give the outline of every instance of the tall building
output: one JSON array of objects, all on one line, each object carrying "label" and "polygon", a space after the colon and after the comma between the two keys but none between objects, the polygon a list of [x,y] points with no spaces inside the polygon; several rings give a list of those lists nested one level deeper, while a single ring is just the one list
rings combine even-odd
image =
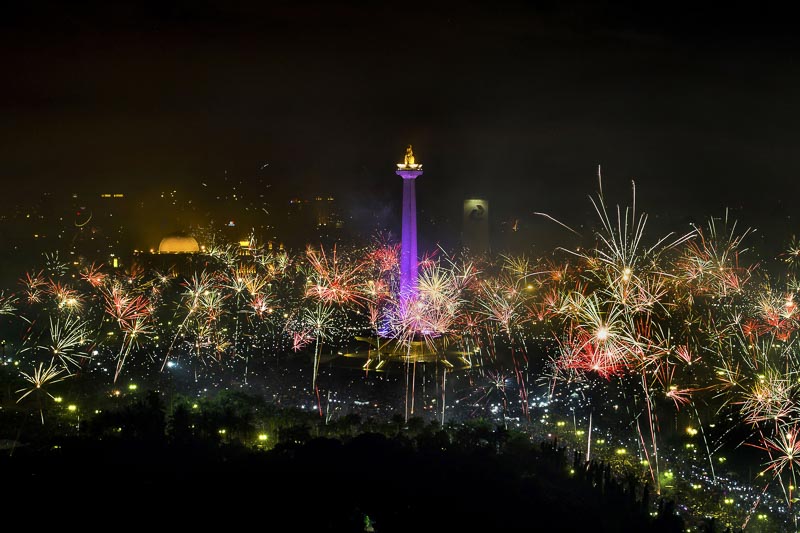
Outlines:
[{"label": "tall building", "polygon": [[462,231],[462,245],[474,253],[487,253],[490,251],[489,228],[489,204],[486,199],[478,198],[473,198],[464,200]]}]

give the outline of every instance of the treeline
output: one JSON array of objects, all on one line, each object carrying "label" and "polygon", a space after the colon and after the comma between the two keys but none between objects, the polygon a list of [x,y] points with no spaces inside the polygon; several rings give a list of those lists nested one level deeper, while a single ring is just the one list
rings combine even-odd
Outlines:
[{"label": "treeline", "polygon": [[[175,509],[164,517],[177,525],[222,520],[227,524],[246,524],[250,521],[290,525],[284,530],[397,531],[440,529],[447,531],[563,530],[676,532],[684,529],[671,501],[655,501],[644,481],[633,475],[621,479],[604,463],[584,463],[580,455],[555,442],[533,443],[528,435],[481,421],[443,427],[414,417],[406,422],[400,415],[384,422],[351,415],[326,422],[317,415],[268,404],[262,397],[227,391],[202,400],[177,399],[168,410],[159,394],[152,391],[124,406],[102,412],[79,423],[79,431],[20,446],[0,459],[7,488],[3,501],[17,509],[34,503],[81,516],[137,519],[153,509]],[[57,487],[71,495],[69,499],[34,497],[46,487]]]}]

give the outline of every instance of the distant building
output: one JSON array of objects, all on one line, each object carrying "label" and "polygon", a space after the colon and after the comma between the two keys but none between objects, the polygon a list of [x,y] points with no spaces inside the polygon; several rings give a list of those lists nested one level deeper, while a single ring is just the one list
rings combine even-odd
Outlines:
[{"label": "distant building", "polygon": [[157,250],[153,249],[148,252],[134,250],[135,263],[146,269],[157,269],[163,272],[168,272],[178,276],[189,276],[194,271],[194,267],[197,260],[196,256],[201,252],[201,248],[196,239],[185,233],[177,232],[168,235],[161,239]]},{"label": "distant building", "polygon": [[286,224],[284,231],[287,247],[303,249],[309,243],[323,243],[329,245],[339,241],[342,237],[344,222],[334,197],[327,195],[318,195],[310,199],[292,198],[288,204]]},{"label": "distant building", "polygon": [[200,247],[196,239],[186,234],[176,233],[164,237],[160,242],[158,249],[158,254],[173,254],[177,253],[181,254],[190,253],[196,253],[200,252]]},{"label": "distant building", "polygon": [[464,247],[475,253],[487,253],[491,250],[489,235],[489,207],[488,200],[479,198],[472,198],[464,200],[462,231],[462,243]]}]

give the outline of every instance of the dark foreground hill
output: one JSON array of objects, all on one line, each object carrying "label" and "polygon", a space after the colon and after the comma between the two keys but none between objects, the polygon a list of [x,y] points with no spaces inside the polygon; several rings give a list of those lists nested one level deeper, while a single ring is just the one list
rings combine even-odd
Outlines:
[{"label": "dark foreground hill", "polygon": [[0,497],[8,517],[18,516],[41,528],[51,523],[94,530],[128,530],[133,526],[157,530],[199,528],[247,529],[251,531],[428,531],[623,531],[678,532],[683,528],[668,504],[661,503],[659,517],[652,518],[647,491],[634,480],[619,481],[600,465],[574,465],[563,449],[551,444],[534,446],[524,439],[511,439],[501,443],[480,442],[469,446],[440,446],[435,433],[421,441],[366,432],[345,442],[324,438],[280,444],[268,452],[243,447],[202,442],[175,443],[132,439],[62,439],[56,447],[23,447],[0,457],[2,477]]}]

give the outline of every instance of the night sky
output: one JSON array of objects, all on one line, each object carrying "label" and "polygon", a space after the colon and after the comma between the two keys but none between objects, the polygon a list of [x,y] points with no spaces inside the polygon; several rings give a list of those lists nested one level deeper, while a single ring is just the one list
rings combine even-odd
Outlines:
[{"label": "night sky", "polygon": [[585,222],[598,164],[602,165],[606,191],[612,203],[630,201],[630,180],[636,180],[638,205],[673,230],[731,208],[744,225],[792,234],[800,173],[796,131],[800,122],[798,46],[792,17],[774,8],[732,4],[725,10],[699,9],[691,3],[616,4],[557,2],[482,5],[452,2],[426,8],[400,3],[201,2],[73,3],[33,1],[4,12],[0,25],[0,58],[4,74],[0,91],[0,179],[11,197],[50,189],[94,192],[111,187],[127,192],[198,186],[231,175],[271,194],[334,194],[346,200],[348,210],[393,211],[399,206],[400,181],[391,169],[410,142],[426,170],[417,187],[421,210],[457,209],[466,195],[489,197],[498,217],[519,218],[560,230],[530,213],[542,210],[576,226]]}]

